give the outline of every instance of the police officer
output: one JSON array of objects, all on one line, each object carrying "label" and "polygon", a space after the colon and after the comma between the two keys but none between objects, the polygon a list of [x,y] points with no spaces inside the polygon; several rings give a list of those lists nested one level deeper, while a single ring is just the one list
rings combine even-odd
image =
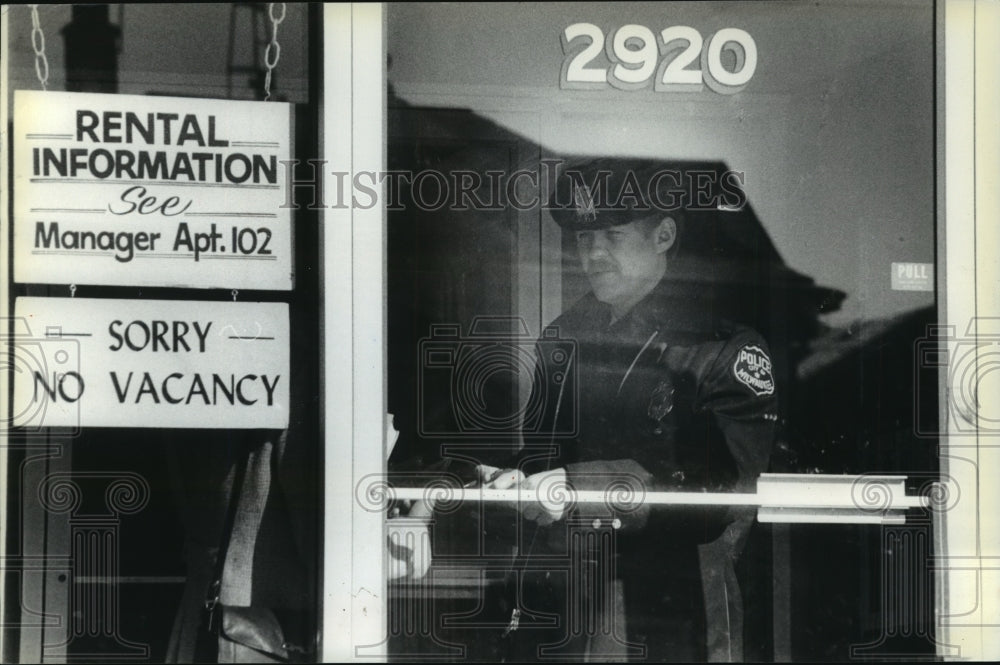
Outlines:
[{"label": "police officer", "polygon": [[[602,159],[564,170],[549,204],[554,221],[575,238],[578,258],[592,290],[553,322],[560,338],[576,341],[576,394],[562,399],[576,399],[577,436],[559,444],[555,457],[527,457],[507,468],[479,467],[486,487],[536,489],[539,500],[514,503],[524,519],[541,526],[524,555],[566,550],[577,567],[566,575],[526,575],[521,583],[523,611],[559,614],[563,640],[536,640],[520,657],[567,656],[656,661],[706,660],[706,612],[698,545],[719,540],[729,555],[728,566],[736,557],[752,515],[727,507],[651,506],[615,500],[616,495],[634,499],[652,491],[753,492],[756,478],[766,470],[777,424],[775,388],[768,346],[755,330],[727,321],[696,283],[676,270],[686,233],[697,233],[697,215],[689,215],[684,174],[656,161]],[[561,489],[606,491],[608,502],[571,505],[546,499]],[[612,538],[586,538],[587,530]],[[570,617],[591,623],[580,628]]]}]

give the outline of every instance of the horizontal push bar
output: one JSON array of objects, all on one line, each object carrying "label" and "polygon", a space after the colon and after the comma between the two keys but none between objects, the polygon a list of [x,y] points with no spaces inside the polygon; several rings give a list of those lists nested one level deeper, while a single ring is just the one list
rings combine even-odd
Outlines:
[{"label": "horizontal push bar", "polygon": [[389,497],[398,500],[418,500],[460,502],[514,503],[534,501],[550,504],[605,504],[632,510],[640,506],[754,506],[758,508],[758,519],[763,522],[806,523],[904,523],[906,509],[928,508],[932,504],[928,495],[906,495],[905,475],[767,474],[760,475],[755,493],[646,491],[620,482],[611,482],[607,490],[577,490],[564,484],[545,484],[533,489],[515,487],[506,489],[440,486],[388,488]]}]

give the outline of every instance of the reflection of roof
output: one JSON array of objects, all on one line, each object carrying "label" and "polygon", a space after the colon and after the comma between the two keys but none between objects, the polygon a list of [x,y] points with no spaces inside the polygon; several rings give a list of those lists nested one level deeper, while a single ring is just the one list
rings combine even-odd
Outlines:
[{"label": "reflection of roof", "polygon": [[[771,262],[782,262],[781,257],[762,226],[740,185],[744,175],[730,168],[726,163],[716,160],[682,160],[665,158],[661,160],[617,158],[607,162],[626,166],[631,170],[633,163],[651,173],[672,172],[669,178],[644,177],[639,179],[639,186],[649,188],[657,184],[673,197],[668,201],[679,207],[696,232],[682,239],[684,253],[710,256],[714,258],[746,258]],[[590,162],[590,158],[579,159],[574,157],[567,159],[562,171],[573,171],[580,162]],[[736,202],[742,203],[737,208],[732,204]],[[661,193],[659,201],[667,195]]]},{"label": "reflection of roof", "polygon": [[[742,318],[764,332],[771,326],[766,322],[777,312],[790,319],[787,323],[792,339],[808,339],[819,331],[818,315],[838,311],[846,294],[840,290],[816,285],[814,279],[787,266],[748,200],[738,209],[685,210],[687,219],[680,246],[681,256],[673,260],[679,280],[690,280],[692,285],[712,288],[717,293],[742,301],[749,310]],[[468,170],[477,168],[476,145],[465,140],[472,135],[491,141],[513,140],[518,144],[515,168],[537,170],[542,159],[552,158],[552,151],[469,109],[413,107],[395,95],[389,86],[389,136],[409,136],[430,141],[453,141],[453,158]],[[729,166],[721,160],[664,160],[664,167],[688,173],[700,172],[714,174],[702,195],[718,199],[722,174],[730,172]],[[563,156],[564,163],[560,168],[569,168],[599,156],[578,154]],[[549,192],[542,191],[543,201]],[[777,309],[770,313],[772,303]]]},{"label": "reflection of roof", "polygon": [[[679,256],[673,260],[672,272],[679,278],[689,280],[694,284],[710,285],[742,291],[784,291],[783,297],[792,297],[797,302],[791,309],[797,315],[814,315],[836,311],[845,297],[845,293],[832,288],[816,286],[814,280],[786,265],[739,184],[743,175],[733,171],[725,162],[717,160],[681,160],[663,159],[663,168],[679,172],[683,194],[684,227],[680,236]],[[742,205],[737,207],[703,204],[732,201],[735,188],[741,195]],[[590,157],[573,157],[567,161],[566,169],[574,169],[574,164],[589,161]]]},{"label": "reflection of roof", "polygon": [[890,318],[854,321],[844,328],[831,328],[824,334],[811,341],[808,354],[799,363],[797,369],[798,378],[803,381],[818,380],[825,371],[836,366],[851,356],[877,347],[887,339],[907,329],[914,320],[919,322],[930,319],[927,308],[906,312]]},{"label": "reflection of roof", "polygon": [[922,362],[918,351],[921,340],[931,341],[937,308],[929,306],[886,318],[854,322],[847,327],[829,330],[812,341],[804,357],[797,363],[795,387],[789,394],[787,445],[780,466],[787,469],[813,468],[825,473],[861,473],[879,469],[904,470],[914,481],[938,468],[938,443],[934,434],[938,429],[938,367]]}]

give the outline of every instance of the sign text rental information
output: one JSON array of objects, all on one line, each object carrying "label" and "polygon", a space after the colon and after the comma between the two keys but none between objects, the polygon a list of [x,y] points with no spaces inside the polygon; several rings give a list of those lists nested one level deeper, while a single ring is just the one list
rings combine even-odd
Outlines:
[{"label": "sign text rental information", "polygon": [[16,90],[14,118],[14,280],[29,283],[85,284],[288,290],[292,288],[291,217],[287,201],[288,176],[284,162],[290,159],[290,108],[289,104],[142,96]]},{"label": "sign text rental information", "polygon": [[14,427],[128,427],[266,429],[286,428],[289,417],[289,332],[287,303],[164,301],[20,297],[15,302],[15,316],[26,323],[25,334],[10,340],[14,366]]}]

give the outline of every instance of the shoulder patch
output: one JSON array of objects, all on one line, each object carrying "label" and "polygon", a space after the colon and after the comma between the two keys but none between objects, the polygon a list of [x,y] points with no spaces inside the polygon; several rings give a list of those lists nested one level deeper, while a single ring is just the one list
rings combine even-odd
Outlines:
[{"label": "shoulder patch", "polygon": [[760,346],[747,344],[740,348],[732,368],[733,374],[738,381],[746,386],[757,396],[771,395],[775,392],[775,388],[770,359],[765,351]]}]

